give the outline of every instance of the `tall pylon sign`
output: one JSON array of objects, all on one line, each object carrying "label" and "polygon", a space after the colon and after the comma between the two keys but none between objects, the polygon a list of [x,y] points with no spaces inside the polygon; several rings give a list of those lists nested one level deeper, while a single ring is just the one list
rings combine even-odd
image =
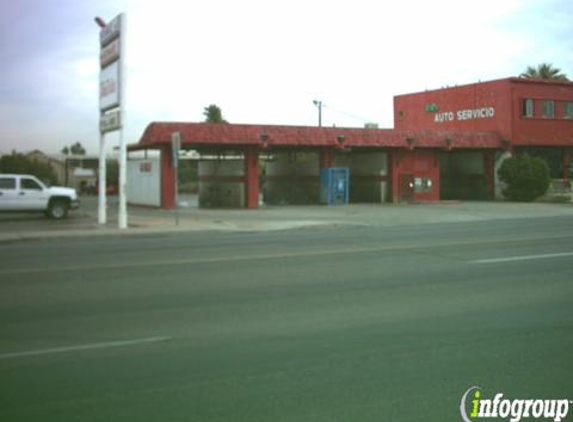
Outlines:
[{"label": "tall pylon sign", "polygon": [[119,196],[118,227],[122,229],[127,228],[126,181],[127,149],[124,137],[125,117],[125,75],[124,71],[125,55],[125,34],[126,22],[125,13],[122,13],[106,24],[101,18],[96,18],[96,22],[100,27],[100,66],[99,89],[99,108],[100,112],[99,127],[100,137],[99,178],[98,183],[99,191],[98,224],[107,224],[106,171],[106,142],[105,135],[110,132],[119,131],[120,144],[119,149]]}]

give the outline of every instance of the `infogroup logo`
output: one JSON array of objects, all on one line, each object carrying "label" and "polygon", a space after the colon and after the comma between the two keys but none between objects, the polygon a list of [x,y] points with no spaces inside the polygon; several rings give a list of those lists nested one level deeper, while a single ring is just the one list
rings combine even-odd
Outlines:
[{"label": "infogroup logo", "polygon": [[551,419],[555,422],[559,422],[566,418],[571,404],[573,404],[573,400],[567,399],[510,399],[504,398],[504,393],[496,393],[491,400],[482,397],[481,387],[473,386],[466,391],[461,398],[460,411],[462,418],[464,422],[474,422],[481,418],[498,418],[505,419],[509,418],[510,422],[518,422],[523,418],[546,419]]}]

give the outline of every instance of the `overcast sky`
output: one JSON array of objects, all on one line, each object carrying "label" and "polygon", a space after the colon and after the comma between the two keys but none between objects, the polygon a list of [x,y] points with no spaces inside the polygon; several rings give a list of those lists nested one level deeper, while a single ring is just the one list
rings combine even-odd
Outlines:
[{"label": "overcast sky", "polygon": [[[547,61],[573,77],[573,0],[404,0],[395,3],[376,0],[223,0],[217,1],[141,0],[0,0],[0,152],[38,150],[57,153],[62,147],[80,141],[92,155],[98,153],[98,116],[99,30],[92,19],[98,15],[108,21],[121,12],[127,14],[127,114],[126,137],[129,143],[137,142],[150,121],[203,121],[202,109],[213,102],[221,107],[225,118],[232,123],[317,125],[318,112],[312,100],[323,100],[323,126],[363,126],[365,122],[376,122],[382,127],[392,127],[392,99],[395,95],[518,75],[528,66]],[[117,133],[109,136],[110,145],[117,143]]]}]

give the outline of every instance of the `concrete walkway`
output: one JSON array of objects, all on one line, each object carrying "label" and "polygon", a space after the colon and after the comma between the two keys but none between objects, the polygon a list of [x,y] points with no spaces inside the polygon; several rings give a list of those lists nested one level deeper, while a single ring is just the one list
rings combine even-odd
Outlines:
[{"label": "concrete walkway", "polygon": [[179,225],[175,225],[175,212],[141,207],[129,207],[129,228],[125,230],[117,229],[117,197],[108,198],[108,224],[102,227],[97,224],[97,198],[82,198],[82,206],[65,221],[50,221],[36,215],[0,215],[0,242],[42,238],[145,234],[204,230],[237,231],[263,231],[293,229],[324,226],[336,227],[345,226],[362,226],[385,227],[454,222],[464,222],[522,218],[562,216],[573,216],[573,204],[551,204],[535,203],[529,204],[502,202],[443,202],[428,204],[397,205],[393,204],[356,204],[344,206],[263,206],[257,210],[235,209],[200,209],[196,207],[182,206],[179,211]]}]

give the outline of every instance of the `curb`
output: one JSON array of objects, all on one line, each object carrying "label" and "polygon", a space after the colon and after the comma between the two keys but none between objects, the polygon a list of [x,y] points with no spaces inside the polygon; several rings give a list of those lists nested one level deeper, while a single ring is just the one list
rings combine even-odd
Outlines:
[{"label": "curb", "polygon": [[140,225],[136,223],[125,229],[106,227],[96,227],[88,229],[33,231],[29,232],[16,232],[0,233],[0,244],[5,243],[50,239],[57,239],[91,237],[118,236],[130,236],[183,233],[196,232],[255,232],[278,231],[301,229],[316,227],[334,226],[341,227],[340,223],[327,222],[323,221],[290,221],[286,222],[250,223],[240,224],[225,222],[193,225],[185,224],[177,226],[168,226],[164,225],[150,226]]}]

